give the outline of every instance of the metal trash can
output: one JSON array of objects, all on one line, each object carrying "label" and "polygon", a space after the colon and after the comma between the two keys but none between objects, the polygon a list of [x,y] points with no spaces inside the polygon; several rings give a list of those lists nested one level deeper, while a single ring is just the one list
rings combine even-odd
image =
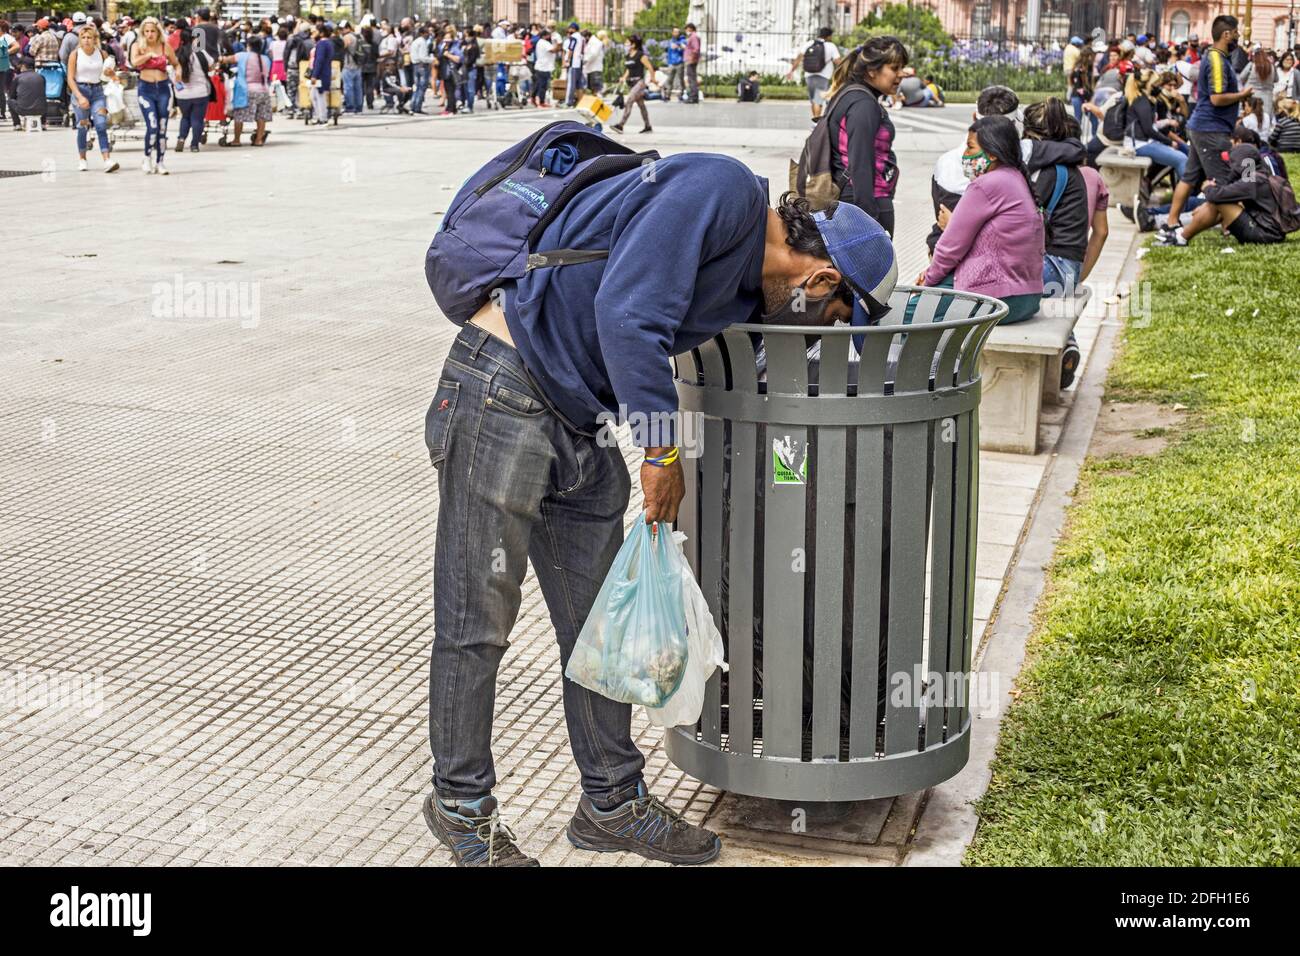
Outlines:
[{"label": "metal trash can", "polygon": [[996,299],[952,290],[899,286],[880,325],[866,328],[736,325],[675,362],[680,408],[694,428],[684,428],[686,491],[677,526],[688,535],[687,554],[725,641],[730,672],[713,674],[699,723],[667,731],[667,756],[686,773],[724,790],[767,798],[818,801],[861,800],[918,791],[956,774],[968,758],[970,718],[967,684],[971,656],[978,478],[979,352],[1008,307]]}]

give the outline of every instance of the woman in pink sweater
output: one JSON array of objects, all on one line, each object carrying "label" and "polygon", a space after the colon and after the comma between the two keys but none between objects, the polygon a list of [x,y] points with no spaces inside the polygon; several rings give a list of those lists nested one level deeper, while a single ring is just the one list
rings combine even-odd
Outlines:
[{"label": "woman in pink sweater", "polygon": [[1006,116],[981,117],[970,128],[962,161],[965,174],[972,180],[954,211],[941,206],[938,223],[943,232],[935,248],[930,265],[918,280],[919,285],[950,288],[993,296],[1005,302],[1010,310],[1003,324],[1026,320],[1036,314],[1043,291],[1044,226],[1042,216],[1030,187],[1016,127]]}]

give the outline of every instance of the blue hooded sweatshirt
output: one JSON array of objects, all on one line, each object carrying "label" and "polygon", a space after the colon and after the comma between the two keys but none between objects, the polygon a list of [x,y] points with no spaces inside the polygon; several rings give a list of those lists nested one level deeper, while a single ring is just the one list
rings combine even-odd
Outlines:
[{"label": "blue hooded sweatshirt", "polygon": [[543,234],[537,248],[609,249],[607,260],[534,270],[506,289],[504,309],[508,328],[526,367],[553,406],[575,427],[594,430],[602,412],[644,415],[648,422],[678,409],[670,357],[693,349],[734,323],[757,320],[762,308],[762,270],[768,206],[768,183],[735,159],[717,154],[684,152],[597,183],[579,192]]}]

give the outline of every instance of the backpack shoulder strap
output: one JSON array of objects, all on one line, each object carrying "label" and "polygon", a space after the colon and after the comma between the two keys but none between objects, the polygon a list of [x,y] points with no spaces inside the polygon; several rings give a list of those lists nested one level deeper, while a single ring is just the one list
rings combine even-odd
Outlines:
[{"label": "backpack shoulder strap", "polygon": [[1049,218],[1052,215],[1064,192],[1068,181],[1068,170],[1063,164],[1055,164],[1055,184],[1050,198],[1046,208],[1046,213]]}]

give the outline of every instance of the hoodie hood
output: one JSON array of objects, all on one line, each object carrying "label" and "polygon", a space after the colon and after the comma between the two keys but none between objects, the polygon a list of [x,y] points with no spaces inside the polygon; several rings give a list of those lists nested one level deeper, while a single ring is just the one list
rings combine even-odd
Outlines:
[{"label": "hoodie hood", "polygon": [[1026,164],[1030,171],[1058,164],[1069,166],[1082,165],[1086,160],[1086,151],[1081,141],[1076,138],[1069,138],[1061,141],[1041,140],[1024,140],[1030,146],[1026,156]]},{"label": "hoodie hood", "polygon": [[1229,162],[1235,179],[1243,179],[1248,172],[1262,170],[1266,176],[1268,169],[1257,147],[1251,144],[1243,143],[1231,148],[1229,155]]}]

